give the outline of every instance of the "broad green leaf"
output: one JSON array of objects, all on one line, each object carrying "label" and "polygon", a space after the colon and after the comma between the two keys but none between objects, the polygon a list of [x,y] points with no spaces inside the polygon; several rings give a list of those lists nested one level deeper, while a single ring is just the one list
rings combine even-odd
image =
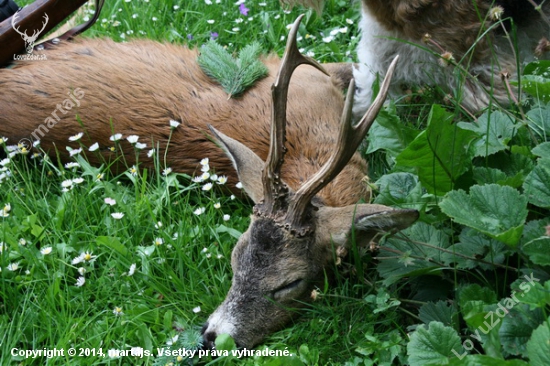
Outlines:
[{"label": "broad green leaf", "polygon": [[125,256],[128,252],[127,247],[122,244],[118,238],[114,237],[102,236],[100,236],[96,238],[96,243],[99,245],[103,245],[118,252],[119,253]]},{"label": "broad green leaf", "polygon": [[397,166],[411,167],[416,168],[420,180],[429,193],[441,195],[453,189],[458,178],[470,168],[472,155],[469,147],[472,141],[476,136],[474,132],[458,128],[453,122],[453,115],[445,111],[441,106],[433,105],[429,117],[429,125],[427,129],[418,135],[414,141],[396,158]]},{"label": "broad green leaf", "polygon": [[413,208],[421,211],[426,205],[426,199],[423,198],[423,188],[415,175],[408,173],[392,173],[383,176],[375,183],[379,188],[379,193],[375,198],[374,203],[386,205],[394,207],[409,208]]},{"label": "broad green leaf", "polygon": [[550,304],[550,281],[548,281],[543,284],[540,283],[540,279],[533,273],[529,273],[513,283],[511,287],[514,291],[512,297],[529,306],[531,310],[539,308],[543,308]]},{"label": "broad green leaf", "polygon": [[490,263],[495,263],[499,264],[503,263],[506,257],[507,247],[501,242],[486,236],[471,228],[465,227],[459,236],[459,243],[452,245],[447,249],[453,253],[444,253],[443,257],[446,264],[454,264],[457,268],[470,269],[477,267],[487,270],[494,269],[492,265],[480,262],[480,260]]},{"label": "broad green leaf", "polygon": [[535,165],[532,158],[519,153],[510,153],[506,151],[502,151],[481,160],[483,166],[498,169],[504,172],[507,177],[512,177],[521,179],[522,182],[525,176],[533,169]]},{"label": "broad green leaf", "polygon": [[538,145],[534,148],[532,149],[532,153],[537,156],[548,159],[550,159],[550,142],[545,142]]},{"label": "broad green leaf", "polygon": [[[550,105],[544,105],[531,109],[527,114],[527,121],[529,126],[531,130],[544,140],[547,141],[550,139]],[[546,95],[550,98],[550,93]],[[548,81],[550,82],[550,78]]]},{"label": "broad green leaf", "polygon": [[478,284],[470,285],[461,290],[460,295],[460,309],[469,328],[472,333],[470,337],[476,340],[481,344],[487,355],[494,357],[501,357],[501,348],[498,333],[500,326],[500,318],[506,314],[509,303],[503,304],[497,303],[497,298],[494,292],[486,288],[482,288]]},{"label": "broad green leaf", "polygon": [[410,366],[441,365],[448,364],[451,358],[457,357],[457,355],[463,354],[464,350],[459,336],[453,328],[446,326],[439,322],[431,322],[427,327],[423,324],[419,325],[414,333],[410,337],[410,341],[407,346],[407,353],[409,357],[409,362]]},{"label": "broad green leaf", "polygon": [[449,365],[452,366],[530,366],[529,363],[522,360],[513,359],[511,360],[504,360],[500,358],[496,358],[485,355],[464,355],[463,358],[454,358],[450,360]]},{"label": "broad green leaf", "polygon": [[529,258],[533,263],[540,265],[546,266],[550,265],[550,237],[542,237],[533,240],[527,243],[522,246],[522,250]]},{"label": "broad green leaf", "polygon": [[548,78],[550,78],[550,60],[539,60],[528,63],[524,68],[523,71],[522,75],[539,75]]},{"label": "broad green leaf", "polygon": [[533,96],[545,102],[550,101],[550,79],[537,75],[526,75],[522,77],[522,89]]},{"label": "broad green leaf", "polygon": [[[383,278],[385,279],[384,283],[388,285],[397,281],[403,277],[419,276],[425,274],[438,274],[442,267],[436,263],[442,262],[441,257],[442,253],[438,248],[445,248],[449,246],[449,237],[443,232],[430,225],[419,222],[409,228],[400,232],[406,236],[406,239],[401,239],[397,237],[392,237],[386,240],[381,244],[379,256],[380,262],[377,269]],[[429,245],[422,245],[424,243]]]},{"label": "broad green leaf", "polygon": [[405,125],[396,114],[395,105],[391,104],[388,107],[380,111],[367,136],[368,146],[366,153],[368,154],[380,150],[385,150],[395,157],[405,149],[414,139],[418,135],[419,131]]},{"label": "broad green leaf", "polygon": [[450,304],[446,301],[441,300],[435,303],[433,302],[424,303],[419,310],[419,317],[424,324],[428,324],[433,321],[438,321],[447,326],[453,327],[453,329],[457,330],[459,325],[458,320],[458,315],[456,307],[452,304]]},{"label": "broad green leaf", "polygon": [[542,324],[536,329],[532,332],[531,338],[527,344],[527,352],[530,361],[530,365],[535,366],[543,366],[550,365],[550,317]]},{"label": "broad green leaf", "polygon": [[527,216],[527,198],[511,187],[493,184],[483,186],[475,185],[471,187],[469,194],[462,190],[449,192],[439,204],[442,211],[458,223],[468,226],[499,240],[512,247],[516,247],[522,235],[523,225]]},{"label": "broad green leaf", "polygon": [[499,169],[486,167],[473,167],[473,178],[476,183],[480,185],[491,184],[507,185],[516,188],[521,187],[524,181],[524,177],[519,174],[509,177],[504,172]]},{"label": "broad green leaf", "polygon": [[225,350],[230,351],[236,349],[237,349],[235,342],[232,337],[228,334],[223,333],[221,334],[220,334],[216,337],[215,342],[216,349],[221,350]]},{"label": "broad green leaf", "polygon": [[550,208],[550,159],[545,158],[541,158],[535,167],[526,178],[523,187],[530,203],[543,208]]},{"label": "broad green leaf", "polygon": [[491,155],[499,151],[507,149],[509,142],[515,134],[518,127],[510,116],[500,111],[487,111],[474,122],[461,122],[457,125],[463,129],[475,132],[478,137],[474,143],[475,151],[475,156],[486,156]]},{"label": "broad green leaf", "polygon": [[546,217],[548,218],[538,220],[534,220],[530,221],[525,224],[521,242],[525,244],[533,240],[541,237],[546,235],[546,228],[550,223],[550,217]]},{"label": "broad green leaf", "polygon": [[479,310],[476,309],[482,309],[473,303],[478,303],[482,304],[482,308],[485,305],[495,304],[497,301],[497,297],[494,291],[487,288],[483,288],[477,284],[471,284],[473,285],[468,285],[461,289],[459,294],[460,308],[462,313],[465,318],[469,317]]},{"label": "broad green leaf", "polygon": [[528,306],[524,304],[520,304],[510,310],[508,314],[502,318],[502,324],[499,330],[499,334],[503,349],[508,355],[521,356],[526,357],[526,345],[534,329],[540,325],[545,319],[540,308],[533,311],[529,310]]}]

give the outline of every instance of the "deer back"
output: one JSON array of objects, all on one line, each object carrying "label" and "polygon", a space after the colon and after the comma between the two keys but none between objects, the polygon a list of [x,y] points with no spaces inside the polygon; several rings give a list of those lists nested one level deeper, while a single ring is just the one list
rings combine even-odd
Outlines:
[{"label": "deer back", "polygon": [[[161,152],[165,148],[170,134],[169,119],[182,123],[173,133],[169,146],[168,165],[175,171],[194,174],[201,159],[207,156],[218,175],[228,175],[230,187],[236,183],[237,177],[227,157],[211,141],[207,133],[209,124],[248,147],[262,159],[266,159],[269,146],[270,127],[271,87],[281,60],[273,55],[263,60],[270,74],[238,98],[229,98],[222,88],[207,77],[196,63],[197,51],[185,47],[144,40],[119,43],[106,39],[81,39],[73,43],[65,43],[54,49],[43,51],[48,60],[16,63],[12,69],[0,69],[0,88],[4,91],[0,96],[0,133],[14,143],[22,139],[39,139],[43,149],[52,153],[57,149],[64,160],[68,158],[66,146],[77,148],[80,143],[89,146],[97,142],[104,159],[112,159],[114,155],[109,149],[114,144],[108,138],[115,133],[140,136],[140,141],[152,145],[160,144]],[[335,64],[327,66],[332,78],[306,66],[297,69],[290,85],[288,101],[288,154],[282,175],[291,187],[297,187],[320,168],[334,148],[344,101],[342,91],[351,74],[351,65]],[[360,183],[366,173],[366,163],[357,153],[341,175],[319,194],[327,205],[346,205],[368,197],[366,186]],[[127,163],[134,164],[133,147],[127,141],[120,141]],[[139,160],[143,167],[153,167],[153,162],[143,150]],[[80,142],[69,142],[69,137],[83,131],[85,135]],[[102,160],[85,150],[90,162],[97,164]]]}]

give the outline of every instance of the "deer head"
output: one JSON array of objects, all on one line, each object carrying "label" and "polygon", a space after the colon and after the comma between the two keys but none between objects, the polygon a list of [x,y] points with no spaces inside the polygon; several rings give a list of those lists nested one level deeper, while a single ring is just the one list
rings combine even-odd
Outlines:
[{"label": "deer head", "polygon": [[42,29],[38,30],[34,30],[32,36],[27,35],[26,30],[22,33],[15,24],[18,18],[19,10],[12,16],[12,21],[11,23],[14,30],[21,35],[25,43],[26,52],[30,54],[34,48],[34,44],[39,36],[45,28],[47,24],[49,19],[48,15],[44,12],[44,21],[42,27]]},{"label": "deer head", "polygon": [[367,133],[387,95],[390,79],[396,64],[396,59],[392,64],[376,99],[361,121],[354,126],[350,123],[354,89],[353,79],[350,84],[342,116],[337,149],[320,171],[294,191],[280,178],[281,167],[284,163],[287,91],[293,70],[302,63],[324,70],[318,63],[300,54],[296,45],[296,37],[301,16],[292,27],[278,75],[272,87],[272,118],[270,150],[265,163],[246,146],[210,127],[215,138],[231,159],[245,190],[255,203],[250,226],[239,240],[232,253],[231,265],[234,274],[231,287],[225,300],[209,318],[203,329],[204,347],[214,348],[214,340],[219,334],[226,333],[232,336],[239,347],[250,348],[259,343],[267,335],[281,328],[294,314],[293,309],[308,301],[316,284],[323,280],[325,271],[334,259],[334,248],[349,246],[348,237],[354,228],[357,232],[355,236],[358,243],[367,244],[380,232],[406,228],[418,218],[418,212],[414,210],[397,210],[381,205],[361,204],[344,207],[327,207],[316,194],[338,174],[348,162]]}]

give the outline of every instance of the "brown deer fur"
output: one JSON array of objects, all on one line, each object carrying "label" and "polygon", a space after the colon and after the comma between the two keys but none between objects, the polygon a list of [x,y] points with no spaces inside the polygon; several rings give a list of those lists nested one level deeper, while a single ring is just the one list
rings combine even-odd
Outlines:
[{"label": "brown deer fur", "polygon": [[[86,149],[95,142],[99,142],[101,153],[107,161],[112,157],[108,148],[114,145],[108,138],[115,133],[140,136],[140,142],[146,142],[149,147],[141,152],[139,159],[140,167],[153,167],[153,160],[145,156],[152,143],[160,145],[161,162],[170,132],[169,119],[182,123],[174,130],[167,156],[167,165],[175,171],[190,174],[197,172],[200,159],[207,157],[218,175],[228,175],[231,188],[238,180],[229,159],[210,139],[207,124],[238,140],[265,160],[269,146],[269,135],[271,111],[271,86],[280,63],[278,57],[267,57],[264,61],[269,69],[269,76],[260,81],[240,97],[228,99],[227,94],[203,73],[196,62],[197,52],[184,47],[144,40],[120,43],[105,39],[85,39],[63,44],[53,50],[43,51],[48,60],[16,63],[13,68],[0,69],[0,136],[8,137],[10,144],[29,137],[77,87],[85,93],[79,105],[65,113],[55,112],[60,119],[41,139],[41,147],[53,157],[57,148],[64,161],[69,161],[66,146],[79,148],[79,142],[69,142],[68,138],[80,132],[86,133],[80,142],[87,147],[83,151],[92,163],[101,163],[95,154]],[[342,92],[351,74],[351,65],[328,64],[325,69],[337,76],[329,78],[310,66],[298,67],[292,78],[288,101],[288,149],[282,174],[284,180],[294,188],[318,170],[335,147],[344,100]],[[368,190],[362,182],[366,173],[366,162],[356,153],[341,174],[318,194],[327,206],[343,206],[355,203],[362,198],[368,199]],[[134,148],[125,140],[121,140],[127,164],[133,164]]]},{"label": "brown deer fur", "polygon": [[[358,67],[353,71],[357,88],[355,98],[354,112],[357,117],[361,116],[370,104],[372,96],[371,90],[377,74],[384,75],[391,59],[398,54],[402,56],[400,67],[394,76],[394,94],[399,94],[401,85],[435,85],[450,96],[467,110],[477,112],[496,102],[505,106],[514,101],[517,90],[506,84],[502,77],[518,78],[518,66],[542,56],[547,49],[547,39],[550,35],[550,22],[547,17],[540,15],[550,13],[550,2],[537,0],[361,0],[362,19],[359,25],[361,38],[357,51]],[[285,3],[294,4],[299,3],[321,10],[324,0],[280,0]],[[541,11],[534,8],[535,3]]]}]

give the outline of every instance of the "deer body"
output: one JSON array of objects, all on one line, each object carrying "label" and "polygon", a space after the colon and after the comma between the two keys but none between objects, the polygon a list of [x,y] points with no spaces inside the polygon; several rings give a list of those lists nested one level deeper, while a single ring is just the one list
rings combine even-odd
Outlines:
[{"label": "deer body", "polygon": [[[42,149],[53,153],[56,147],[63,158],[69,159],[65,146],[78,147],[79,142],[69,142],[69,137],[81,132],[85,133],[81,141],[86,147],[98,142],[102,153],[106,160],[113,154],[107,149],[115,144],[108,138],[115,133],[123,134],[122,144],[128,164],[133,164],[133,147],[123,139],[129,135],[138,135],[148,146],[140,155],[141,167],[153,167],[153,160],[146,156],[146,151],[158,142],[162,154],[170,133],[169,119],[183,123],[172,134],[166,164],[176,171],[193,175],[197,170],[201,159],[207,157],[218,175],[228,175],[230,187],[237,182],[236,174],[225,154],[212,143],[207,128],[208,123],[246,145],[263,159],[267,157],[270,133],[271,85],[281,59],[268,56],[264,61],[270,71],[268,77],[259,81],[241,97],[228,99],[227,94],[203,73],[196,62],[197,52],[184,47],[144,40],[120,43],[105,39],[87,39],[71,43],[64,43],[55,49],[43,51],[48,61],[20,62],[11,69],[0,69],[0,136],[7,136],[13,144],[22,139],[40,139]],[[320,73],[312,68],[302,67],[296,71],[289,92],[288,119],[288,155],[282,174],[292,187],[296,187],[304,180],[319,169],[334,148],[344,99],[342,94],[343,86],[337,73],[345,74],[352,69],[335,63],[326,67],[336,75],[331,78]],[[323,198],[328,205],[347,205],[369,196],[365,185],[359,182],[366,176],[366,163],[357,153],[342,175],[322,193]],[[85,151],[91,163],[101,163],[96,154]],[[69,97],[79,92],[82,96],[79,100]],[[67,108],[67,100],[73,100],[72,108]],[[81,127],[75,116],[83,122]]]},{"label": "deer body", "polygon": [[[239,240],[232,253],[233,282],[226,299],[210,317],[203,329],[204,347],[213,347],[215,338],[222,333],[231,334],[238,346],[250,348],[262,341],[265,336],[286,324],[295,313],[291,310],[309,299],[314,286],[324,279],[325,271],[331,268],[335,257],[334,250],[345,252],[350,245],[349,237],[354,229],[357,245],[367,245],[378,233],[406,228],[418,218],[416,210],[399,210],[380,205],[356,204],[362,197],[368,201],[368,191],[362,181],[366,172],[366,163],[356,151],[381,107],[389,88],[389,79],[382,84],[380,94],[357,127],[350,124],[354,82],[350,83],[347,100],[342,97],[343,81],[351,72],[350,66],[328,65],[324,68],[299,54],[295,41],[299,21],[293,27],[283,59],[271,57],[264,60],[270,71],[268,76],[238,98],[231,99],[198,68],[196,61],[197,52],[181,47],[147,41],[137,41],[121,44],[106,40],[84,40],[46,51],[48,61],[17,65],[12,69],[0,69],[0,88],[5,92],[0,95],[0,134],[15,142],[40,132],[41,148],[51,152],[56,148],[66,158],[65,146],[79,147],[78,143],[68,141],[70,136],[84,132],[81,143],[87,146],[98,143],[105,158],[109,159],[107,147],[114,145],[108,138],[115,133],[141,136],[140,141],[158,143],[163,152],[170,134],[169,119],[182,123],[174,130],[167,157],[168,165],[176,171],[192,174],[203,157],[210,157],[210,164],[217,172],[240,180],[246,192],[255,204],[250,226]],[[127,141],[121,141],[127,160],[132,165],[134,149]],[[153,166],[143,151],[139,162],[144,166]],[[297,67],[305,63],[332,74],[332,78],[309,66]],[[39,128],[46,120],[53,123],[48,131]],[[86,151],[89,161],[98,163],[93,154]],[[217,148],[211,140],[212,136],[222,149]],[[78,103],[71,96],[79,95]]]}]

